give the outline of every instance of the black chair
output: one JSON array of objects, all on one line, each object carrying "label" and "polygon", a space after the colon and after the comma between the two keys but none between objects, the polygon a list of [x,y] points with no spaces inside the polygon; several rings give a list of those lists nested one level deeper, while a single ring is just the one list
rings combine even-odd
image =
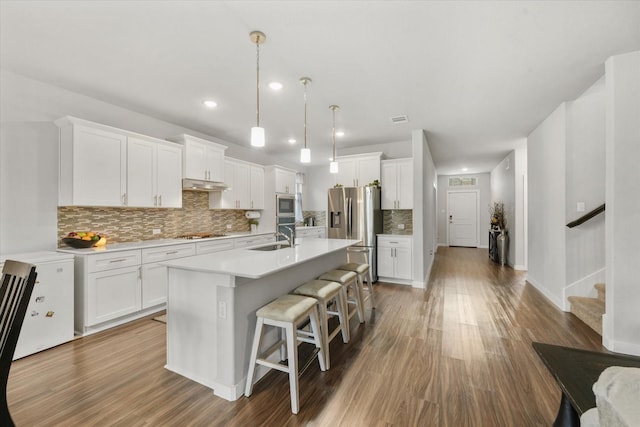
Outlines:
[{"label": "black chair", "polygon": [[25,315],[37,276],[35,265],[16,261],[8,260],[4,262],[0,292],[0,378],[2,390],[0,405],[0,426],[14,426],[7,406],[7,385],[10,368]]}]

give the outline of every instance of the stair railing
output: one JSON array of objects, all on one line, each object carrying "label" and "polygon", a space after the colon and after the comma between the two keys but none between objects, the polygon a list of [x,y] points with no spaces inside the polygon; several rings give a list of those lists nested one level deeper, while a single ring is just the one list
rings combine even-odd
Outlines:
[{"label": "stair railing", "polygon": [[565,225],[568,226],[566,227],[573,228],[580,225],[601,213],[605,211],[605,204],[602,204],[602,205],[585,214],[579,218]]}]

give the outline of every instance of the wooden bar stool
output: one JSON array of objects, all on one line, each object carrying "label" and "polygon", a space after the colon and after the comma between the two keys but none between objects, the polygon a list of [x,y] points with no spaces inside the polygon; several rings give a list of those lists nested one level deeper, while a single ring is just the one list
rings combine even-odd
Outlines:
[{"label": "wooden bar stool", "polygon": [[[346,305],[346,297],[341,284],[337,282],[316,279],[308,282],[300,286],[293,291],[294,294],[316,298],[319,312],[320,324],[325,353],[324,358],[326,370],[330,369],[329,343],[341,332],[344,344],[349,341],[349,334],[348,321],[344,308]],[[333,331],[329,331],[329,315],[339,317],[339,324]],[[328,307],[333,301],[337,307],[337,311],[328,310]]]},{"label": "wooden bar stool", "polygon": [[[257,320],[245,390],[245,396],[249,397],[252,393],[255,368],[257,364],[289,373],[290,392],[292,413],[297,414],[299,409],[298,366],[298,341],[306,342],[314,344],[319,348],[318,358],[321,371],[326,371],[324,359],[325,350],[319,326],[317,303],[316,299],[299,295],[288,294],[280,297],[256,311]],[[286,338],[277,342],[259,355],[264,325],[270,325],[284,329]],[[269,356],[284,346],[286,345],[288,357],[287,366],[267,360]],[[300,330],[297,327],[308,319],[310,320],[312,333]]]},{"label": "wooden bar stool", "polygon": [[[335,269],[325,273],[319,276],[318,279],[338,282],[342,285],[346,296],[346,304],[345,313],[347,313],[350,320],[357,311],[360,323],[364,323],[364,313],[362,297],[358,280],[357,279],[357,274],[351,271]],[[348,292],[350,288],[352,291],[352,297],[349,297]],[[354,306],[354,310],[349,310],[349,304]]]},{"label": "wooden bar stool", "polygon": [[[362,297],[363,301],[370,298],[372,310],[375,306],[375,302],[373,289],[372,270],[371,270],[368,258],[368,249],[361,250],[350,248],[347,253],[349,263],[339,266],[337,269],[355,272],[357,274],[361,291],[368,290],[368,298]],[[365,263],[352,262],[350,257],[355,253],[362,255]],[[364,285],[365,276],[367,276],[367,286]]]}]

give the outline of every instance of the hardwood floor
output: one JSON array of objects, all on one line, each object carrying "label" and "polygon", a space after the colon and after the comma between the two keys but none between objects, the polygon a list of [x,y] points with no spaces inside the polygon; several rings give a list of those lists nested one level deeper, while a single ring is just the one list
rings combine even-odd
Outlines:
[{"label": "hardwood floor", "polygon": [[338,339],[331,343],[332,368],[323,374],[315,363],[300,378],[300,414],[291,415],[287,375],[273,371],[255,386],[252,397],[230,402],[215,397],[210,390],[165,369],[165,325],[149,318],[82,339],[18,360],[12,366],[8,387],[9,407],[17,426],[447,426],[550,426],[560,402],[560,390],[530,345],[536,341],[601,351],[600,337],[571,314],[559,311],[530,285],[525,283],[525,274],[491,263],[485,249],[439,248],[427,290],[381,283],[376,285],[377,309],[367,311],[367,322],[360,326],[353,317],[351,342],[345,345]]}]

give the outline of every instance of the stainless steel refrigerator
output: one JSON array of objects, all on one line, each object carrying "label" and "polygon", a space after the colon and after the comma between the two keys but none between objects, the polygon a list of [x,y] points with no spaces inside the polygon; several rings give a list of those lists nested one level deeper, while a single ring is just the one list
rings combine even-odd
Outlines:
[{"label": "stainless steel refrigerator", "polygon": [[349,256],[352,261],[359,259],[357,251],[367,251],[372,273],[373,280],[377,282],[377,253],[376,242],[377,234],[382,233],[382,218],[380,189],[376,187],[342,187],[329,189],[328,196],[328,238],[361,240],[361,243],[351,250]]}]

